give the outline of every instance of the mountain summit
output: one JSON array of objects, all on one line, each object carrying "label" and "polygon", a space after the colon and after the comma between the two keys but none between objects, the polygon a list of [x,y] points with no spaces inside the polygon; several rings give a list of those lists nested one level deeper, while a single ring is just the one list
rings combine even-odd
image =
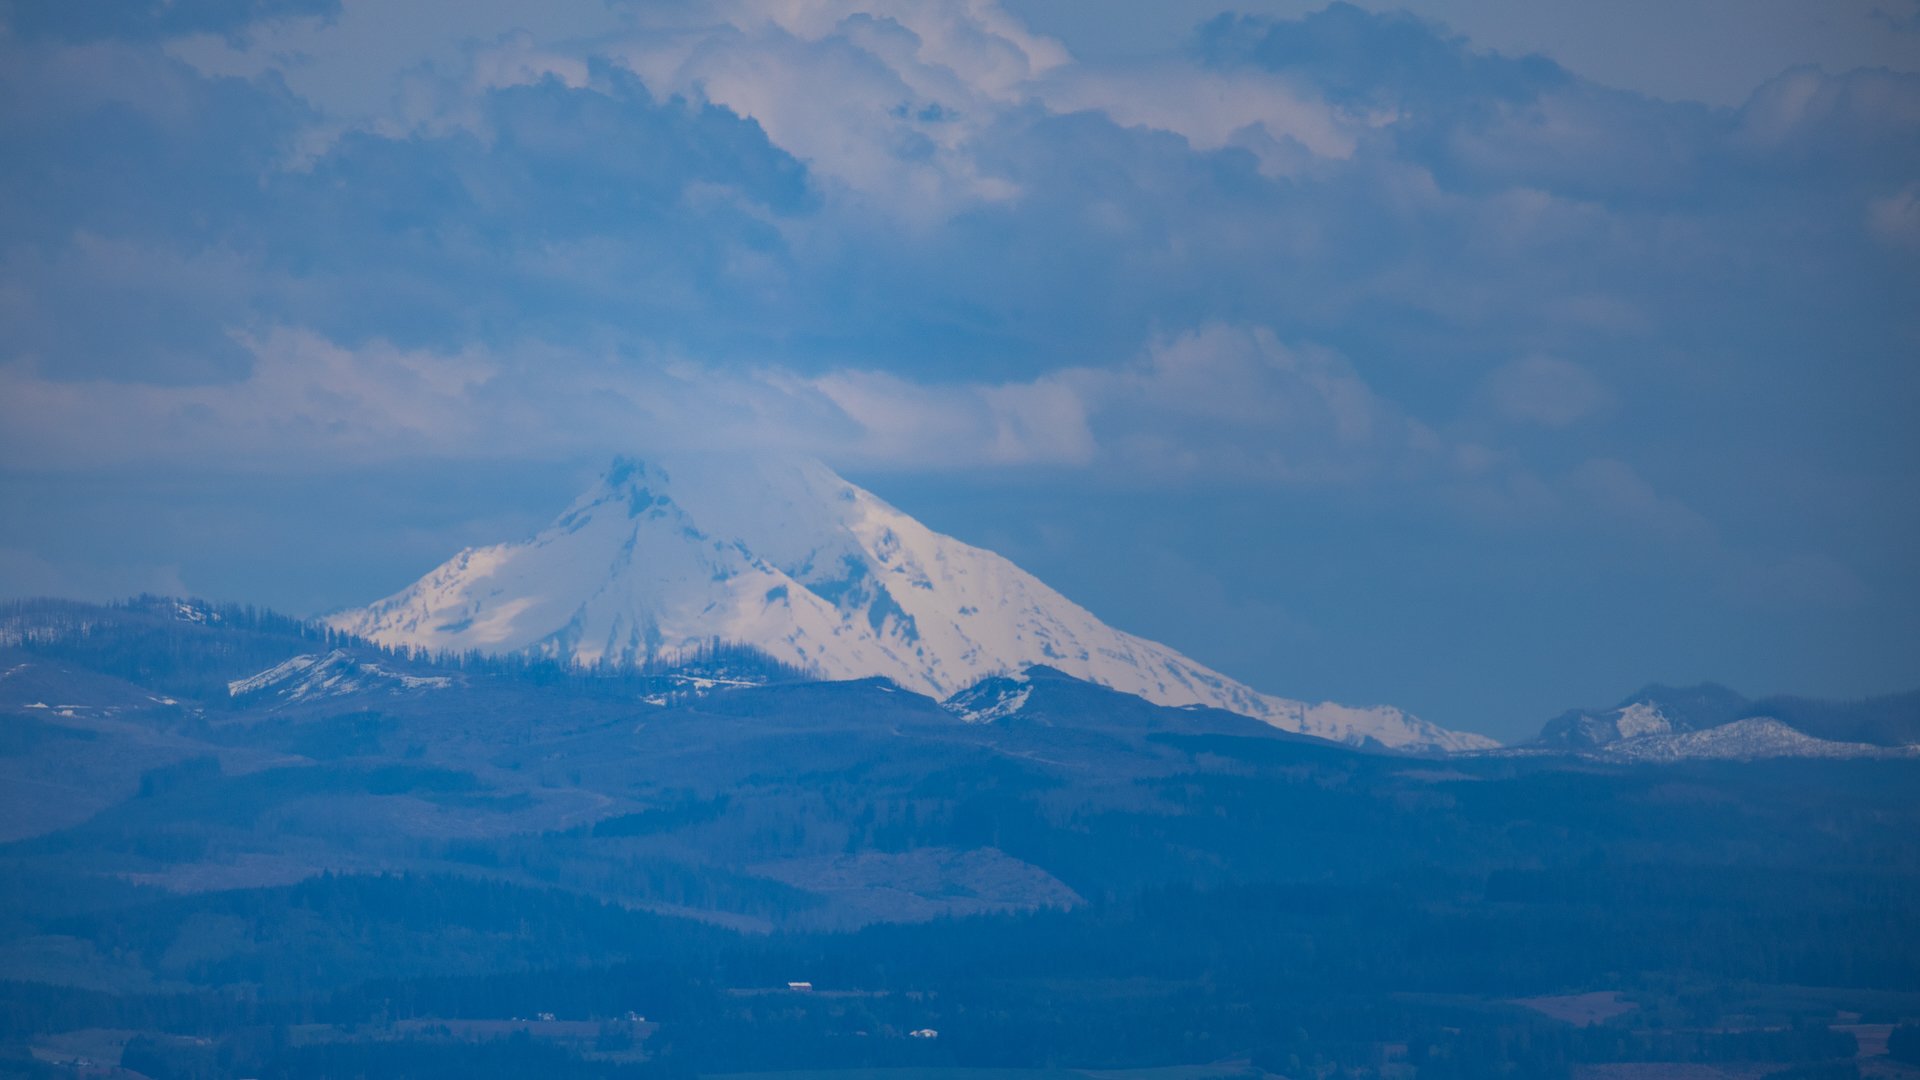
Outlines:
[{"label": "mountain summit", "polygon": [[831,680],[883,676],[906,688],[943,699],[986,678],[1039,664],[1165,705],[1207,705],[1250,716],[1283,729],[1358,744],[1454,750],[1494,745],[1484,737],[1442,729],[1392,708],[1309,704],[1259,693],[1160,644],[1115,630],[1010,561],[936,532],[814,461],[760,457],[706,457],[660,463],[619,458],[596,485],[530,541],[465,550],[395,596],[327,619],[333,627],[390,646],[493,653],[524,652],[587,664],[635,664],[717,639],[742,643]]}]

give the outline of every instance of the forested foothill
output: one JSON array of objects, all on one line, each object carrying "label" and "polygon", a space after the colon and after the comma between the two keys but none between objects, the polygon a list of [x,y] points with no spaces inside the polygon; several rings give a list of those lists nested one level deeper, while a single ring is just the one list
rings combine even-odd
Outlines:
[{"label": "forested foothill", "polygon": [[21,602],[0,613],[0,1074],[26,1076],[686,1076],[777,1073],[808,1077],[1467,1078],[1920,1077],[1920,762],[1910,758],[1612,763],[1572,754],[1413,756],[1338,746],[1211,710],[1166,708],[1041,671],[1019,710],[976,723],[880,680],[827,684],[725,644],[645,670],[595,673],[524,660],[399,655],[265,612],[148,598],[116,607]]}]

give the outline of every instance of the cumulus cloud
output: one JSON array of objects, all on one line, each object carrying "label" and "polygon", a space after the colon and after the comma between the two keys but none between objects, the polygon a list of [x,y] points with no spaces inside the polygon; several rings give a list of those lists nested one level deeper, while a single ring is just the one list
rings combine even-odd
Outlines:
[{"label": "cumulus cloud", "polygon": [[1611,395],[1600,381],[1580,365],[1551,356],[1535,355],[1519,359],[1494,371],[1486,380],[1484,390],[1494,408],[1505,418],[1552,428],[1564,427],[1600,411],[1612,401]]},{"label": "cumulus cloud", "polygon": [[235,339],[251,360],[244,378],[173,385],[48,376],[29,361],[0,365],[0,399],[5,401],[0,454],[13,468],[62,471],[145,465],[216,471],[330,471],[424,459],[470,461],[605,455],[632,450],[762,448],[831,454],[844,461],[928,467],[1084,461],[1087,437],[1070,393],[1035,385],[928,388],[877,372],[852,372],[806,377],[778,368],[717,369],[675,357],[631,358],[525,342],[499,349],[474,347],[454,352],[406,348],[379,339],[350,347],[302,329],[281,327]]},{"label": "cumulus cloud", "polygon": [[[1085,65],[987,0],[561,4],[534,25],[512,4],[467,6],[452,36],[445,1],[352,2],[322,17],[273,6],[241,28],[182,34],[135,64],[84,59],[90,45],[28,50],[48,73],[96,91],[44,100],[104,149],[97,168],[61,178],[84,193],[65,229],[11,245],[0,262],[1,354],[23,399],[81,408],[79,396],[145,417],[128,428],[187,455],[196,412],[270,415],[348,458],[400,447],[451,455],[490,426],[536,446],[538,420],[574,408],[597,422],[566,425],[604,444],[616,430],[725,432],[924,468],[954,462],[1112,467],[1148,476],[1358,483],[1447,463],[1457,474],[1524,473],[1486,433],[1456,440],[1445,383],[1518,425],[1593,432],[1652,340],[1707,321],[1747,363],[1775,363],[1766,318],[1787,319],[1814,291],[1765,283],[1778,305],[1728,305],[1715,268],[1752,262],[1774,229],[1805,237],[1842,201],[1817,183],[1745,191],[1729,155],[1794,157],[1836,124],[1855,158],[1912,127],[1911,86],[1899,76],[1787,72],[1736,113],[1668,105],[1592,85],[1545,61],[1488,55],[1426,22],[1339,6],[1298,20],[1223,19],[1200,32],[1194,50],[1121,65]],[[150,176],[152,214],[111,214],[141,147],[188,134],[206,163],[237,116],[249,155],[208,183],[182,162]],[[1910,176],[1851,198],[1849,229],[1904,244],[1913,190]],[[48,204],[50,178],[20,169],[4,178],[12,206]],[[406,359],[472,366],[474,377],[441,394]],[[1707,212],[1704,191],[1741,192],[1725,202],[1781,212]],[[1875,167],[1899,176],[1898,152]]]},{"label": "cumulus cloud", "polygon": [[653,95],[718,105],[760,126],[775,145],[805,162],[821,182],[839,185],[860,204],[906,220],[939,219],[975,203],[1014,200],[1022,188],[987,164],[994,129],[1024,111],[1100,113],[1123,125],[1174,133],[1204,152],[1230,147],[1250,152],[1275,176],[1294,172],[1315,158],[1347,158],[1359,133],[1388,119],[1376,109],[1337,109],[1282,79],[1256,71],[1213,72],[1184,57],[1108,70],[1078,65],[1059,43],[1030,31],[995,3],[952,0],[877,0],[800,5],[767,0],[615,7],[575,0],[543,10],[537,35],[509,4],[458,5],[461,35],[450,40],[442,31],[452,13],[444,0],[404,0],[375,4],[355,1],[326,17],[263,18],[244,34],[181,34],[168,50],[206,74],[258,78],[272,73],[317,111],[291,162],[304,165],[356,128],[393,136],[488,129],[474,95],[550,77],[575,90],[588,85],[593,62],[612,62],[635,72]]},{"label": "cumulus cloud", "polygon": [[1388,116],[1338,110],[1273,76],[1257,71],[1218,72],[1162,62],[1099,70],[1076,70],[1059,75],[1044,91],[1047,106],[1060,111],[1094,110],[1121,124],[1178,134],[1197,150],[1241,149],[1255,155],[1263,173],[1283,177],[1309,168],[1315,158],[1344,159],[1353,155],[1358,133],[1388,121]]},{"label": "cumulus cloud", "polygon": [[[758,124],[775,144],[807,163],[817,176],[903,216],[938,215],[966,202],[1009,198],[1017,192],[1009,182],[982,170],[971,147],[1009,92],[998,83],[972,83],[951,67],[954,49],[930,48],[907,22],[862,14],[822,26],[815,20],[744,19],[721,32],[704,31],[696,42],[647,34],[628,40],[620,55],[658,97],[685,96],[719,105]],[[975,44],[992,52],[1000,45],[1024,56],[1012,42],[983,36]]]},{"label": "cumulus cloud", "polygon": [[1882,198],[1872,200],[1868,207],[1867,220],[1869,228],[1875,237],[1892,246],[1920,249],[1920,184],[1915,184]]},{"label": "cumulus cloud", "polygon": [[1117,369],[1074,369],[1061,376],[1086,402],[1105,455],[1128,472],[1160,479],[1226,478],[1254,482],[1307,483],[1354,480],[1390,466],[1399,456],[1419,451],[1424,435],[1393,406],[1379,398],[1345,358],[1323,347],[1286,345],[1270,329],[1216,324],[1155,341],[1137,361]]},{"label": "cumulus cloud", "polygon": [[96,379],[52,379],[25,362],[0,366],[0,394],[6,401],[5,457],[13,466],[58,471],[145,462],[205,467],[290,468],[319,456],[328,468],[410,454],[437,454],[476,443],[487,418],[473,401],[495,378],[498,369],[477,354],[440,355],[377,344],[362,350],[345,349],[302,331],[278,331],[237,343],[252,355],[252,369],[245,378],[217,383],[158,385]]},{"label": "cumulus cloud", "polygon": [[623,41],[616,52],[659,96],[685,95],[722,105],[762,125],[774,142],[848,188],[905,217],[953,213],[976,201],[1007,201],[1022,194],[1021,185],[988,165],[995,128],[1023,112],[1102,114],[1120,125],[1176,134],[1201,151],[1237,148],[1252,153],[1271,175],[1292,173],[1316,157],[1341,159],[1353,153],[1357,132],[1384,122],[1378,111],[1337,109],[1281,79],[1257,71],[1215,72],[1184,57],[1107,69],[1078,64],[1057,42],[1030,32],[994,3],[915,0],[795,5],[764,0],[735,0],[715,6],[720,20],[661,34],[654,26]]},{"label": "cumulus cloud", "polygon": [[443,130],[465,119],[465,96],[497,84],[500,77],[545,70],[564,77],[577,71],[578,53],[564,45],[625,28],[627,20],[601,0],[554,0],[535,11],[506,0],[342,0],[330,10],[314,13],[289,10],[249,21],[240,30],[175,34],[165,41],[166,52],[208,76],[275,80],[305,102],[314,113],[308,125],[331,135],[347,129],[366,129],[400,136],[422,130]]},{"label": "cumulus cloud", "polygon": [[1649,534],[1658,539],[1676,542],[1707,542],[1715,539],[1715,530],[1702,515],[1675,499],[1661,494],[1629,463],[1613,458],[1594,458],[1582,463],[1570,473],[1568,487],[1575,498],[1594,519],[1613,521],[1627,530]]},{"label": "cumulus cloud", "polygon": [[[169,470],[223,489],[297,474],[351,504],[350,475],[488,472],[513,460],[561,474],[611,450],[685,446],[789,447],[868,471],[1011,470],[1056,493],[1117,481],[1269,511],[1268,525],[1321,534],[1323,555],[1359,534],[1409,546],[1450,543],[1491,582],[1523,562],[1577,571],[1570,549],[1619,542],[1701,605],[1771,594],[1784,610],[1913,610],[1911,561],[1895,539],[1915,530],[1912,353],[1920,332],[1915,193],[1920,190],[1920,79],[1887,71],[1783,71],[1735,109],[1676,104],[1602,86],[1546,59],[1492,54],[1424,19],[1336,4],[1294,19],[1223,17],[1154,55],[1088,63],[986,0],[553,0],[247,0],[241,3],[11,4],[0,13],[0,482],[39,475],[43,490],[85,490],[73,474]],[[0,537],[0,578],[74,580],[18,531]],[[1807,489],[1851,492],[1816,514],[1782,514]],[[1734,575],[1717,599],[1693,583]]]},{"label": "cumulus cloud", "polygon": [[928,387],[881,371],[832,372],[803,384],[827,398],[854,425],[851,440],[828,451],[833,456],[879,466],[932,468],[977,465],[1085,465],[1096,456],[1095,442],[1088,425],[1087,404],[1065,380],[1051,378],[1030,383]]},{"label": "cumulus cloud", "polygon": [[1856,164],[1911,165],[1920,154],[1908,140],[1920,132],[1920,75],[1871,68],[1833,75],[1813,66],[1789,70],[1760,86],[1740,111],[1734,138],[1737,144],[1750,149],[1791,155],[1802,160],[1816,154],[1843,154]]},{"label": "cumulus cloud", "polygon": [[0,0],[0,23],[16,34],[60,40],[147,39],[190,33],[238,34],[259,20],[290,16],[329,16],[339,11],[339,0],[145,0],[130,0],[109,4],[47,4],[26,0]]},{"label": "cumulus cloud", "polygon": [[1437,451],[1433,435],[1376,395],[1345,358],[1323,347],[1285,345],[1269,328],[1213,324],[1153,340],[1140,354],[1118,365],[1068,367],[1033,382],[928,386],[874,371],[833,373],[808,381],[858,427],[855,439],[830,451],[871,464],[909,465],[960,464],[1079,466],[1133,482],[1297,484],[1347,483]]},{"label": "cumulus cloud", "polygon": [[0,366],[0,395],[6,402],[0,452],[13,466],[55,471],[164,463],[204,470],[342,469],[422,457],[455,460],[596,455],[628,451],[754,447],[810,453],[865,468],[934,470],[986,466],[1089,467],[1156,482],[1229,479],[1282,485],[1350,480],[1429,447],[1431,436],[1375,395],[1345,359],[1323,348],[1285,346],[1266,328],[1213,325],[1156,341],[1138,357],[1117,367],[1077,366],[1031,382],[927,384],[882,371],[847,369],[809,375],[774,366],[718,368],[668,356],[645,362],[534,343],[445,353],[374,341],[351,347],[285,326],[235,338],[252,363],[243,379],[179,385],[49,377],[28,361]]}]

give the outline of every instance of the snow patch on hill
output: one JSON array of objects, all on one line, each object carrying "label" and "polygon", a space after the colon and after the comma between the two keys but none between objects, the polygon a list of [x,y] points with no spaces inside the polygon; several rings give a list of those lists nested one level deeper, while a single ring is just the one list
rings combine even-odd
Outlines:
[{"label": "snow patch on hill", "polygon": [[1029,679],[1023,674],[989,677],[941,702],[942,707],[969,723],[991,723],[1017,714],[1030,698],[1032,691]]},{"label": "snow patch on hill", "polygon": [[1615,729],[1620,739],[1633,739],[1645,736],[1669,734],[1674,730],[1674,725],[1668,720],[1657,706],[1651,703],[1643,702],[1628,705],[1619,710],[1615,719]]},{"label": "snow patch on hill", "polygon": [[298,655],[255,675],[227,683],[230,697],[241,697],[270,692],[289,703],[381,690],[396,692],[449,688],[453,680],[446,676],[416,676],[392,670],[376,663],[360,660],[343,650],[334,650],[328,653]]}]

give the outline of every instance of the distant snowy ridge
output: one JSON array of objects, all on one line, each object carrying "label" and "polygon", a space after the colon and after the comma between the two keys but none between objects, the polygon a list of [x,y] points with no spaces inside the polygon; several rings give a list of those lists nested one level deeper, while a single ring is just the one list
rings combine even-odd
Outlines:
[{"label": "distant snowy ridge", "polygon": [[1902,756],[1920,754],[1920,747],[1883,747],[1861,743],[1839,742],[1814,738],[1770,717],[1753,717],[1699,730],[1678,732],[1662,730],[1623,739],[1600,748],[1596,756],[1630,761],[1651,762],[1711,759],[1726,760],[1751,760],[1786,757],[1827,759]]},{"label": "distant snowy ridge", "polygon": [[[1756,703],[1719,684],[1704,683],[1685,687],[1649,685],[1609,710],[1574,709],[1549,720],[1534,744],[1514,748],[1513,753],[1569,752],[1600,759],[1651,762],[1704,759],[1745,760],[1786,757],[1837,758],[1914,755],[1920,749],[1910,745],[1912,725],[1885,722],[1915,702],[1911,694],[1834,705],[1786,696]],[[1858,723],[1860,710],[1877,710],[1878,726]],[[1830,720],[1837,712],[1842,722],[1806,727],[1824,711]],[[1871,740],[1846,737],[1849,732],[1863,733]],[[1767,711],[1770,707],[1791,711],[1779,714]]]},{"label": "distant snowy ridge", "polygon": [[1283,729],[1356,744],[1453,751],[1497,745],[1483,736],[1446,730],[1392,708],[1307,703],[1262,694],[1159,644],[1116,630],[999,555],[939,534],[814,461],[760,457],[712,457],[662,464],[620,458],[597,485],[530,541],[467,549],[393,597],[326,619],[330,626],[384,645],[438,651],[522,652],[584,664],[639,664],[716,640],[750,645],[781,661],[833,680],[881,676],[941,700],[982,680],[1039,664],[1164,705],[1204,704],[1258,718]]},{"label": "distant snowy ridge", "polygon": [[378,690],[400,691],[448,688],[453,680],[446,676],[416,676],[394,671],[376,663],[360,660],[343,650],[334,650],[325,654],[303,654],[249,677],[227,683],[230,697],[243,697],[270,691],[286,702],[298,702]]}]

